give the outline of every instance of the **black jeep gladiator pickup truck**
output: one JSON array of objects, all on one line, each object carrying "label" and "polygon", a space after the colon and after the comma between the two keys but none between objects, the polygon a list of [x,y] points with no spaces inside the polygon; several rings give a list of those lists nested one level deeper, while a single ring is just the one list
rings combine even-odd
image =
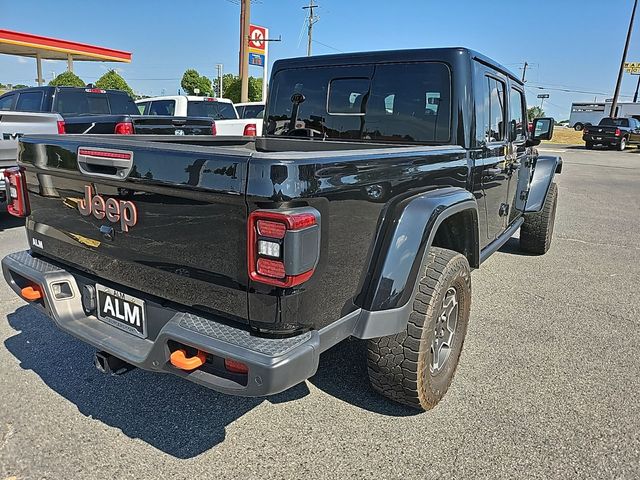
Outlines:
[{"label": "black jeep gladiator pickup truck", "polygon": [[[213,131],[213,121],[206,117],[160,117],[152,115],[142,115],[132,98],[124,91],[103,89],[91,87],[86,88],[44,86],[27,88],[9,92],[0,97],[0,110],[51,113],[59,113],[65,121],[59,127],[59,133],[80,134],[140,134],[211,135]],[[30,134],[27,130],[23,134]]]},{"label": "black jeep gladiator pickup truck", "polygon": [[25,218],[30,250],[9,255],[2,260],[4,278],[19,295],[50,316],[60,328],[97,348],[95,363],[101,371],[114,372],[134,366],[158,372],[168,372],[228,394],[259,396],[280,392],[313,376],[321,353],[349,336],[368,340],[368,367],[373,388],[394,400],[425,410],[436,405],[451,384],[468,325],[471,299],[471,269],[477,268],[520,228],[520,246],[529,253],[546,253],[552,237],[557,198],[554,176],[562,168],[559,157],[539,156],[533,146],[552,135],[553,119],[536,119],[533,133],[528,134],[524,89],[517,77],[491,59],[462,47],[348,54],[281,60],[274,64],[266,110],[264,136],[256,139],[162,137],[26,136],[21,139],[19,167],[8,174],[11,213]]},{"label": "black jeep gladiator pickup truck", "polygon": [[633,144],[637,145],[640,144],[640,121],[634,118],[611,118],[607,117],[600,120],[598,126],[585,126],[583,133],[583,137],[586,149],[592,149],[596,144],[606,145],[615,148],[620,151],[624,151],[627,145]]}]

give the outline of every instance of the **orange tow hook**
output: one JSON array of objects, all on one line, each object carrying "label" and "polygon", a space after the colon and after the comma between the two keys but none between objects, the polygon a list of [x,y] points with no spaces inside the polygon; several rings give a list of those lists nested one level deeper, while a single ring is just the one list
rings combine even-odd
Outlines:
[{"label": "orange tow hook", "polygon": [[43,295],[40,289],[37,285],[30,285],[21,289],[21,296],[25,299],[29,301],[36,301],[42,299]]},{"label": "orange tow hook", "polygon": [[206,356],[205,353],[198,350],[196,356],[191,357],[187,357],[185,349],[179,349],[171,353],[170,360],[171,364],[176,367],[180,369],[189,371],[198,368],[204,364],[206,360]]}]

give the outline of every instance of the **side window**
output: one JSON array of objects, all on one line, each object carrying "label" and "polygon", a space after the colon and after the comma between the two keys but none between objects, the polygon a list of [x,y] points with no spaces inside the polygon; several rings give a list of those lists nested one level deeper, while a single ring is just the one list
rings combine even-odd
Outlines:
[{"label": "side window", "polygon": [[140,114],[143,115],[145,111],[150,102],[140,102],[142,103],[137,103],[136,105],[138,109]]},{"label": "side window", "polygon": [[174,115],[175,107],[175,100],[159,100],[151,102],[151,103],[148,115],[172,116]]},{"label": "side window", "polygon": [[13,103],[16,96],[15,94],[9,94],[11,95],[7,95],[0,98],[0,111],[8,111],[12,110]]},{"label": "side window", "polygon": [[503,141],[505,137],[504,107],[505,103],[505,88],[504,83],[491,77],[487,77],[489,88],[489,119],[488,128],[485,133],[486,141],[491,142]]},{"label": "side window", "polygon": [[331,80],[329,88],[328,105],[328,114],[340,114],[365,115],[366,99],[368,95],[371,81],[367,78],[339,78]]},{"label": "side window", "polygon": [[41,110],[41,106],[43,97],[43,91],[37,91],[35,92],[31,92],[21,93],[18,98],[16,106],[16,111],[29,112],[38,112]]},{"label": "side window", "polygon": [[513,141],[517,142],[526,140],[526,133],[525,124],[523,120],[525,118],[523,93],[520,91],[512,88],[510,94],[510,127],[513,134]]}]

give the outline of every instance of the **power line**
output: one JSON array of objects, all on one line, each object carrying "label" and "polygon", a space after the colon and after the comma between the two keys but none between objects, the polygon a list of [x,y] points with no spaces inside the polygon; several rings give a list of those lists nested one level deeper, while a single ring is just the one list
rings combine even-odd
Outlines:
[{"label": "power line", "polygon": [[325,43],[315,40],[313,40],[313,43],[317,43],[318,44],[336,51],[341,53],[345,53],[345,52],[339,49]]}]

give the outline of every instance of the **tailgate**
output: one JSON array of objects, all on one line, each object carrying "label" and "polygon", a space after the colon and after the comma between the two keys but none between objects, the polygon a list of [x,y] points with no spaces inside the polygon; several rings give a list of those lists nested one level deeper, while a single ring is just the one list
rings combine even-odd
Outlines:
[{"label": "tailgate", "polygon": [[208,118],[192,117],[175,117],[153,115],[149,116],[136,116],[132,117],[135,134],[182,135],[212,135],[212,119]]},{"label": "tailgate", "polygon": [[246,221],[247,209],[244,196],[247,164],[252,151],[240,148],[209,147],[134,140],[126,137],[68,136],[24,137],[21,146],[20,162],[25,165],[31,213],[27,221],[29,242],[34,252],[44,254],[96,276],[104,283],[114,282],[164,299],[235,320],[246,321],[247,313]]}]

